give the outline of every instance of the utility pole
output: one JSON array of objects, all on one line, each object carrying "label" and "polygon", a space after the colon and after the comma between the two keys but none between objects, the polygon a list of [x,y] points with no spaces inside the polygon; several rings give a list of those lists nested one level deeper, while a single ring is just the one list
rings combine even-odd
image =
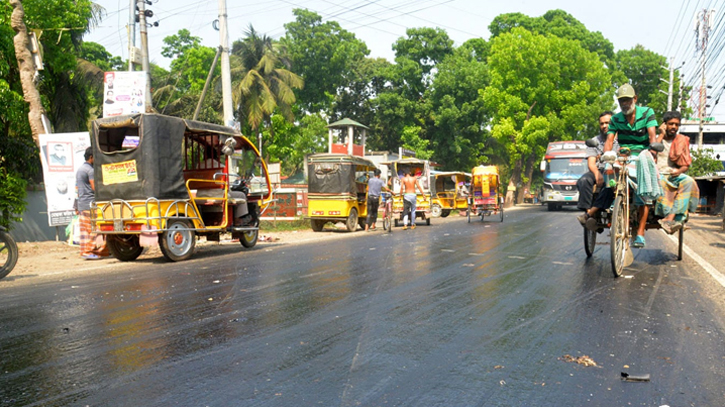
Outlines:
[{"label": "utility pole", "polygon": [[220,36],[220,44],[222,48],[221,55],[222,93],[223,91],[223,118],[225,126],[234,127],[234,118],[232,102],[232,96],[229,54],[230,54],[228,32],[226,0],[219,0],[218,4],[219,10]]},{"label": "utility pole", "polygon": [[706,75],[705,71],[706,65],[706,53],[707,49],[709,32],[712,26],[712,20],[713,10],[704,9],[696,16],[695,27],[697,36],[696,39],[696,47],[701,53],[701,84],[700,91],[699,114],[699,119],[698,150],[702,150],[703,140],[703,131],[706,108]]},{"label": "utility pole", "polygon": [[668,94],[667,109],[668,111],[672,111],[673,92],[674,78],[674,67],[673,65],[674,61],[674,57],[671,57],[670,62],[669,73]]},{"label": "utility pole", "polygon": [[[148,50],[147,26],[146,17],[147,17],[145,7],[146,0],[138,0],[136,4],[139,4],[139,19],[141,42],[142,69],[146,74],[146,85],[145,96],[146,111],[149,112],[152,108],[152,100],[150,88],[151,83]],[[149,13],[151,17],[154,13]]]},{"label": "utility pole", "polygon": [[135,12],[136,4],[135,6],[136,0],[129,0],[130,3],[129,8],[128,38],[129,45],[128,46],[129,56],[128,71],[134,71],[134,68],[132,55],[134,54],[136,31],[135,20],[136,16]]}]

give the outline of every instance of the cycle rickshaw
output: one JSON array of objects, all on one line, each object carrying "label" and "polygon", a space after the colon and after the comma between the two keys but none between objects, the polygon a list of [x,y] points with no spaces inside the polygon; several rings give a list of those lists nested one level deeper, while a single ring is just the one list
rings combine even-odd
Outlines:
[{"label": "cycle rickshaw", "polygon": [[479,216],[482,222],[485,216],[492,216],[499,215],[502,223],[504,219],[504,210],[502,201],[503,195],[498,170],[496,166],[479,166],[472,169],[472,179],[468,204],[467,215],[469,224],[472,217]]},{"label": "cycle rickshaw", "polygon": [[271,190],[266,166],[255,146],[235,129],[223,126],[156,114],[135,114],[99,119],[93,122],[92,141],[94,162],[95,200],[91,212],[91,224],[95,233],[106,235],[111,255],[122,261],[133,261],[143,252],[143,246],[159,245],[164,257],[172,261],[186,260],[193,255],[197,236],[205,236],[208,241],[219,241],[221,233],[229,233],[245,247],[250,248],[256,244],[259,230],[259,218],[270,203]]},{"label": "cycle rickshaw", "polygon": [[466,210],[468,206],[467,193],[464,192],[463,187],[470,179],[470,175],[463,172],[432,172],[430,185],[432,201],[431,202],[431,213],[433,217],[447,217],[452,210]]},{"label": "cycle rickshaw", "polygon": [[[584,244],[587,257],[592,256],[596,246],[596,237],[606,229],[610,229],[610,251],[612,270],[615,277],[621,276],[623,269],[633,262],[633,256],[630,245],[630,240],[636,235],[636,231],[639,224],[639,216],[637,208],[634,203],[634,196],[638,186],[634,179],[636,159],[633,159],[630,149],[622,146],[616,156],[602,157],[606,167],[604,171],[605,187],[614,188],[614,202],[611,208],[603,208],[594,215],[597,225],[595,231],[584,227]],[[660,229],[659,218],[655,215],[654,204],[651,204],[645,229]],[[682,259],[685,226],[678,230],[678,249],[677,260]],[[664,147],[661,143],[652,143],[649,148],[656,151],[662,151]],[[597,144],[595,140],[587,140],[587,145],[595,148]],[[640,154],[649,154],[648,150],[643,150]],[[683,221],[687,220],[687,215]]]}]

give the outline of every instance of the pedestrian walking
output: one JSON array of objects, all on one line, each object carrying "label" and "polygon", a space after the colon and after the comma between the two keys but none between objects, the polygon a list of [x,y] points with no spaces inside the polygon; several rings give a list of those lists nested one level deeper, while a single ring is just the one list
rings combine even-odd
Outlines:
[{"label": "pedestrian walking", "polygon": [[84,259],[93,260],[108,256],[109,253],[105,243],[105,238],[100,248],[96,244],[96,235],[92,233],[91,222],[91,206],[95,198],[95,189],[93,161],[94,163],[92,147],[88,147],[84,154],[85,161],[81,166],[76,174],[76,186],[78,194],[76,211],[79,215],[80,233],[80,254]]}]

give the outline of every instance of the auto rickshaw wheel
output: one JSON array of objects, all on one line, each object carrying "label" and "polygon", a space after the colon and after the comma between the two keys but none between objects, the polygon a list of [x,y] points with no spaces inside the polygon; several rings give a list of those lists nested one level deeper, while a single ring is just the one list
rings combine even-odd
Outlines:
[{"label": "auto rickshaw wheel", "polygon": [[244,231],[240,237],[240,242],[244,248],[251,248],[255,246],[258,240],[258,236],[259,230]]},{"label": "auto rickshaw wheel", "polygon": [[358,213],[356,208],[352,208],[346,222],[346,227],[349,232],[353,232],[356,230],[358,221]]},{"label": "auto rickshaw wheel", "polygon": [[426,225],[429,226],[431,221],[431,218],[429,217],[427,218],[426,219]]},{"label": "auto rickshaw wheel", "polygon": [[504,210],[503,206],[500,206],[499,210],[500,212],[500,222],[503,222],[504,220]]},{"label": "auto rickshaw wheel", "polygon": [[138,258],[143,251],[143,247],[140,246],[138,235],[125,234],[121,235],[109,235],[107,239],[107,245],[113,257],[121,261],[132,261]]},{"label": "auto rickshaw wheel", "polygon": [[165,258],[171,261],[181,261],[189,259],[193,254],[196,241],[196,237],[192,226],[190,222],[184,219],[175,219],[168,221],[167,226],[168,230],[160,235],[160,249]]},{"label": "auto rickshaw wheel", "polygon": [[468,223],[472,222],[471,221],[471,208],[468,208],[466,212],[467,216]]},{"label": "auto rickshaw wheel", "polygon": [[395,227],[399,227],[399,219],[395,218],[397,219],[394,219],[394,225]]},{"label": "auto rickshaw wheel", "polygon": [[13,237],[8,233],[6,231],[0,230],[0,278],[3,278],[11,272],[16,265],[19,254],[17,245]]},{"label": "auto rickshaw wheel", "polygon": [[434,204],[432,205],[431,206],[431,214],[432,216],[437,218],[442,216],[442,209],[440,205],[438,204]]},{"label": "auto rickshaw wheel", "polygon": [[451,211],[452,210],[442,210],[441,215],[441,217],[445,218],[446,217],[450,215]]},{"label": "auto rickshaw wheel", "polygon": [[311,228],[314,232],[318,232],[322,230],[326,222],[326,221],[318,219],[310,219],[311,227]]}]

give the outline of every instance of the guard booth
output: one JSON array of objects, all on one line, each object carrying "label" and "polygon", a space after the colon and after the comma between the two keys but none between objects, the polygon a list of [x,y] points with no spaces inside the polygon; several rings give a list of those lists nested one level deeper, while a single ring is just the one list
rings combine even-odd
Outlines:
[{"label": "guard booth", "polygon": [[349,118],[345,118],[327,126],[329,131],[328,136],[328,153],[343,154],[354,156],[365,157],[366,131],[370,128]]}]

